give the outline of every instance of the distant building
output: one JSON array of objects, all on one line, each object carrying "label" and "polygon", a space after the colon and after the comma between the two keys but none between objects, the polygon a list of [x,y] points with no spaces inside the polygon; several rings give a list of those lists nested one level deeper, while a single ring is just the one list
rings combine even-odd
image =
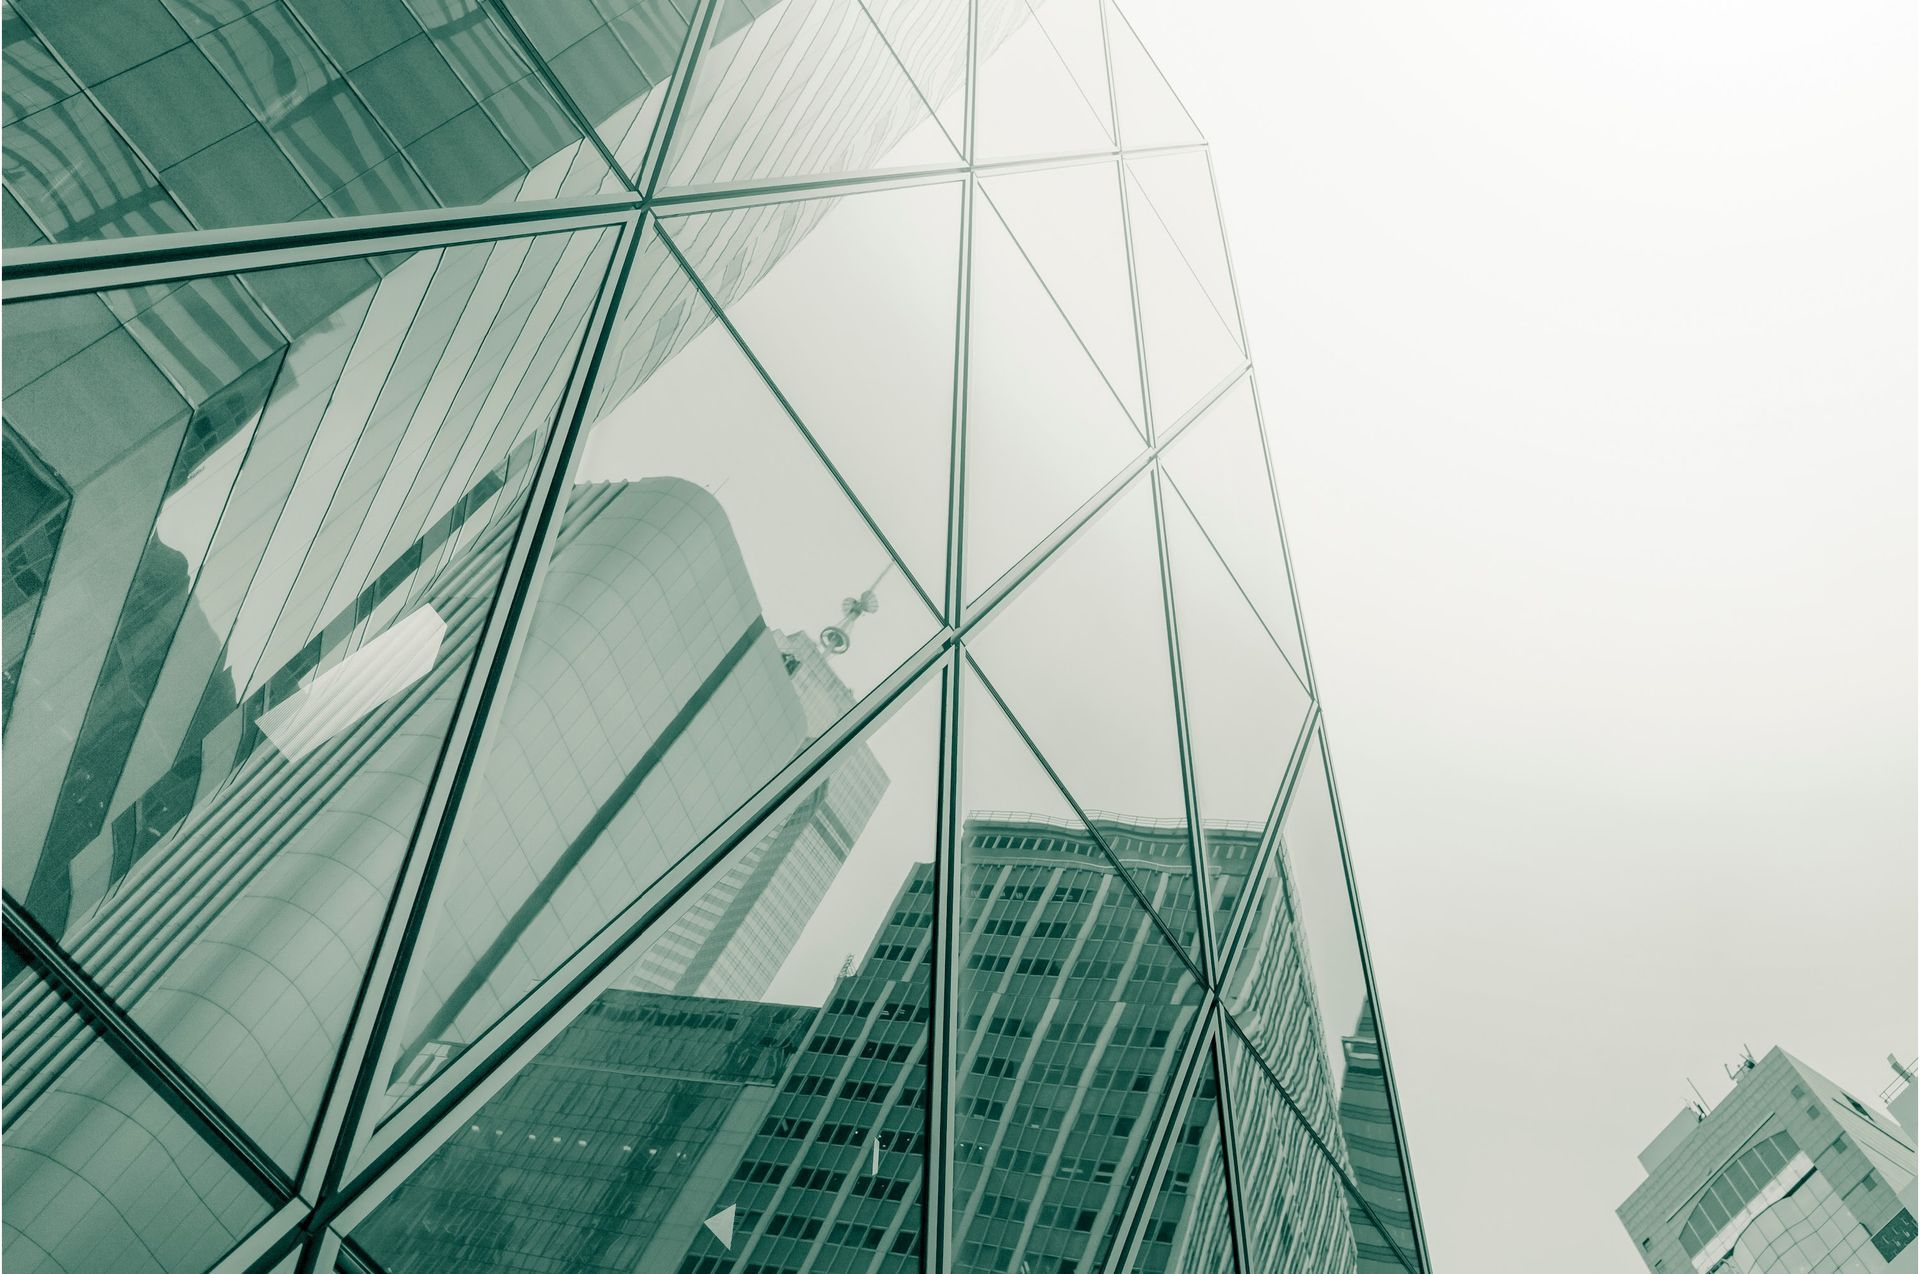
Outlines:
[{"label": "distant building", "polygon": [[1681,1111],[1639,1156],[1648,1177],[1616,1211],[1649,1270],[1662,1274],[1845,1274],[1917,1268],[1916,1219],[1909,1202],[1915,1181],[1915,1145],[1910,1133],[1777,1047],[1757,1062],[1747,1059],[1730,1094],[1708,1113],[1693,1107]]}]

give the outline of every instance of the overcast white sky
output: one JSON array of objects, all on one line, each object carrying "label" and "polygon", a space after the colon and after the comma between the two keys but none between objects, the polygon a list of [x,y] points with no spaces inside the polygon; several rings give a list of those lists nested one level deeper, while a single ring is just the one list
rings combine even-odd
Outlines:
[{"label": "overcast white sky", "polygon": [[1688,1097],[1688,1077],[1717,1099],[1740,1046],[1782,1046],[1867,1098],[1891,1079],[1883,1055],[1916,1052],[1915,8],[1904,0],[1453,0],[1448,4],[1131,0],[1127,12],[1210,138],[1280,478],[1305,612],[1365,904],[1432,1253],[1440,1271],[1637,1270],[1612,1211],[1640,1178],[1634,1156]]}]

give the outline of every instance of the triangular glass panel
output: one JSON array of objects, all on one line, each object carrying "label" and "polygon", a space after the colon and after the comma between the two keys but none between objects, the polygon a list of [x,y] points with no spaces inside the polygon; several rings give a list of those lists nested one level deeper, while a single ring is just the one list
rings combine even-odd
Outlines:
[{"label": "triangular glass panel", "polygon": [[982,179],[981,184],[1028,260],[1136,422],[1144,421],[1136,340],[1117,167],[1110,162],[1011,173]]},{"label": "triangular glass panel", "polygon": [[1119,137],[1126,149],[1199,143],[1201,134],[1124,17],[1110,4],[1106,16],[1115,92],[1119,108]]},{"label": "triangular glass panel", "polygon": [[[110,1270],[158,1274],[163,1271],[213,1268],[225,1251],[267,1217],[270,1204],[174,1107],[115,1052],[30,966],[23,966],[6,985],[5,1254],[9,1269]],[[30,1035],[63,1039],[59,1049],[35,1049]]]},{"label": "triangular glass panel", "polygon": [[1185,506],[1169,490],[1163,500],[1186,709],[1209,886],[1221,934],[1249,874],[1282,781],[1292,747],[1311,708],[1310,699]]},{"label": "triangular glass panel", "polygon": [[958,164],[959,155],[932,110],[858,0],[788,0],[770,7],[756,0],[723,0],[712,21],[708,45],[696,61],[693,82],[672,133],[666,168],[667,187],[756,182],[894,168]]},{"label": "triangular glass panel", "polygon": [[1104,51],[1096,0],[980,0],[979,82],[975,110],[975,162],[1020,156],[1078,154],[1111,149],[1114,145]]},{"label": "triangular glass panel", "polygon": [[[534,460],[546,445],[615,236],[599,229],[400,256],[285,345],[275,378],[246,373],[190,410],[183,433],[164,428],[179,399],[138,344],[119,329],[45,362],[43,375],[9,385],[6,420],[74,494],[19,679],[7,760],[6,847],[36,871],[28,905],[65,948],[283,1169],[297,1172],[402,862],[413,841],[529,497]],[[233,276],[253,295],[325,297],[341,278],[332,263]],[[183,334],[175,354],[210,369],[234,358],[233,332],[210,323]],[[82,776],[86,799],[64,807],[49,799],[19,781],[34,772]],[[112,726],[87,743],[45,726],[90,714],[98,704]],[[59,1048],[45,1019],[34,1019],[23,1049]],[[8,311],[14,339],[35,329],[35,302]],[[119,623],[100,624],[103,606],[118,607]]]},{"label": "triangular glass panel", "polygon": [[1203,1071],[1179,1121],[1162,1176],[1146,1216],[1142,1235],[1128,1269],[1138,1274],[1231,1274],[1239,1269],[1232,1230],[1232,1209],[1219,1100],[1219,1087],[1211,1056],[1202,1062]]},{"label": "triangular glass panel", "polygon": [[1163,438],[1204,395],[1245,362],[1236,328],[1224,317],[1133,175],[1127,181],[1132,241],[1155,433]]},{"label": "triangular glass panel", "polygon": [[1266,863],[1224,983],[1226,1005],[1340,1163],[1364,1184],[1370,1205],[1407,1250],[1412,1244],[1411,1212],[1393,1114],[1393,1098],[1368,985],[1325,764],[1324,740],[1315,732],[1283,815],[1278,846]]},{"label": "triangular glass panel", "polygon": [[1280,1088],[1235,1031],[1226,1028],[1221,1034],[1235,1135],[1240,1199],[1255,1274],[1289,1274],[1301,1270],[1356,1271],[1359,1267],[1348,1194],[1338,1172],[1317,1145]]},{"label": "triangular glass panel", "polygon": [[[938,622],[725,329],[708,311],[696,334],[601,419],[587,439],[518,664],[490,722],[483,764],[466,791],[408,978],[386,1081],[396,1096],[454,1056],[934,633]],[[704,306],[686,277],[657,298],[668,315]],[[631,316],[643,331],[661,318],[650,311]]]},{"label": "triangular glass panel", "polygon": [[1144,447],[1124,408],[996,215],[984,205],[975,215],[966,440],[965,576],[968,599],[974,599],[1138,455]]},{"label": "triangular glass panel", "polygon": [[[821,773],[766,817],[618,958],[613,978],[495,1096],[450,1135],[352,1236],[391,1274],[546,1264],[576,1270],[723,1269],[771,1262],[786,1268],[838,1268],[858,1251],[860,1268],[902,1274],[919,1269],[926,1148],[938,813],[944,674],[936,673],[826,761]],[[556,1209],[556,1190],[574,1201]]]},{"label": "triangular glass panel", "polygon": [[1143,197],[1133,204],[1134,214],[1153,216],[1166,230],[1182,258],[1204,290],[1218,318],[1241,345],[1238,308],[1207,154],[1201,150],[1173,154],[1130,157],[1125,163]]},{"label": "triangular glass panel", "polygon": [[1306,669],[1292,597],[1287,562],[1270,484],[1266,450],[1251,379],[1241,381],[1210,406],[1162,454],[1162,464],[1179,499],[1194,516],[1304,686]]},{"label": "triangular glass panel", "polygon": [[966,67],[968,59],[969,0],[864,0],[864,7],[933,111],[956,151],[962,144],[966,101]]},{"label": "triangular glass panel", "polygon": [[943,183],[835,198],[758,206],[671,218],[662,223],[778,390],[927,594],[944,597],[952,443],[953,387],[962,184]]},{"label": "triangular glass panel", "polygon": [[1126,1202],[1140,1187],[1152,1131],[1163,1109],[1200,1010],[1201,992],[1191,970],[983,687],[968,672],[961,705],[960,835],[957,890],[961,913],[954,1088],[953,1226],[956,1270],[1106,1269]]},{"label": "triangular glass panel", "polygon": [[[983,671],[1110,848],[1131,869],[1138,868],[1155,881],[1154,908],[1199,963],[1197,904],[1180,760],[1150,481],[1143,475],[1052,556],[967,642]],[[1086,641],[1089,623],[1098,623],[1099,640]]]}]

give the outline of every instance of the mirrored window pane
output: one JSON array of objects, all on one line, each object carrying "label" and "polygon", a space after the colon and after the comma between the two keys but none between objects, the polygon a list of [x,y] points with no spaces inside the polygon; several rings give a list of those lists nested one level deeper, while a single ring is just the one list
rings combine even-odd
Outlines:
[{"label": "mirrored window pane", "polygon": [[[637,179],[651,147],[681,49],[688,35],[692,4],[670,0],[568,0],[507,0],[505,7],[575,105],[593,125],[627,177]],[[539,116],[528,110],[529,121]]]},{"label": "mirrored window pane", "polygon": [[1240,1190],[1253,1269],[1259,1274],[1291,1274],[1298,1269],[1377,1274],[1381,1266],[1360,1266],[1350,1200],[1337,1172],[1239,1034],[1229,1029],[1221,1034],[1233,1112]]},{"label": "mirrored window pane", "polygon": [[1310,747],[1283,818],[1279,840],[1268,861],[1223,991],[1226,1004],[1346,1171],[1362,1185],[1379,1220],[1406,1249],[1412,1246],[1412,1224],[1390,1090],[1353,915],[1320,739]]},{"label": "mirrored window pane", "polygon": [[954,1085],[954,1268],[975,1271],[1107,1266],[1126,1201],[1140,1188],[1149,1144],[1200,1007],[1200,987],[1190,967],[1134,890],[1157,896],[1168,887],[1166,875],[1135,861],[1125,877],[1103,844],[1076,815],[986,690],[973,680],[964,688],[961,719],[962,815],[958,889],[961,913]]},{"label": "mirrored window pane", "polygon": [[1119,473],[1144,449],[1144,437],[1001,217],[983,196],[977,201],[974,220],[966,438],[965,576],[968,599],[976,598]]},{"label": "mirrored window pane", "polygon": [[[30,632],[7,616],[14,689],[6,732],[5,871],[7,888],[289,1170],[296,1168],[395,877],[418,820],[611,250],[612,230],[418,252],[378,274],[355,261],[13,305],[6,312],[9,348],[27,354],[5,397],[9,482],[68,493],[49,567],[47,517],[7,521],[7,596],[38,594]],[[267,299],[299,294],[310,319],[293,335]],[[360,283],[321,317],[313,309],[348,280]]]},{"label": "mirrored window pane", "polygon": [[[269,1203],[29,967],[14,975],[7,988],[4,1171],[6,1182],[4,1261],[15,1270],[108,1270],[147,1274],[207,1268],[269,1213]],[[28,1018],[52,1027],[45,1033],[30,1030]],[[22,994],[30,991],[35,1009],[23,1012]],[[44,1047],[45,1038],[61,1039],[60,1048]]]},{"label": "mirrored window pane", "polygon": [[[467,793],[407,978],[387,1096],[396,1101],[450,1060],[935,633],[938,621],[725,328],[706,310],[683,346],[605,413],[588,438],[510,687],[496,711],[481,772]],[[706,303],[683,274],[654,299],[659,311],[632,311],[619,322],[642,329]],[[642,254],[675,271],[661,241],[649,237]]]},{"label": "mirrored window pane", "polygon": [[941,183],[830,199],[787,202],[666,219],[665,229],[825,458],[838,473],[929,598],[944,598],[954,411],[953,392],[962,184]]},{"label": "mirrored window pane", "polygon": [[354,1234],[391,1274],[539,1268],[588,1271],[854,1268],[904,1273],[920,1267],[935,904],[934,842],[943,682],[936,672],[876,726],[839,751],[819,778],[769,816],[620,958],[614,980]]},{"label": "mirrored window pane", "polygon": [[1149,1209],[1131,1269],[1142,1274],[1227,1274],[1240,1269],[1232,1229],[1232,1214],[1217,1080],[1211,1055],[1202,1063],[1203,1071],[1178,1125],[1165,1170]]},{"label": "mirrored window pane", "polygon": [[[671,144],[664,178],[670,188],[844,173],[867,169],[958,164],[957,149],[888,42],[858,0],[786,0],[770,7],[755,0],[720,0]],[[921,21],[944,23],[941,4],[921,6]]]},{"label": "mirrored window pane", "polygon": [[1225,940],[1242,912],[1255,855],[1278,798],[1291,753],[1312,707],[1311,699],[1208,537],[1172,484],[1163,481],[1161,493],[1195,786],[1217,933]]},{"label": "mirrored window pane", "polygon": [[[1171,667],[1149,477],[1144,476],[1116,497],[969,638],[969,650],[1079,807],[1121,861],[1166,882],[1155,902],[1161,916],[1199,963],[1199,923],[1173,701]],[[1098,625],[1100,640],[1086,641],[1087,626]]]}]

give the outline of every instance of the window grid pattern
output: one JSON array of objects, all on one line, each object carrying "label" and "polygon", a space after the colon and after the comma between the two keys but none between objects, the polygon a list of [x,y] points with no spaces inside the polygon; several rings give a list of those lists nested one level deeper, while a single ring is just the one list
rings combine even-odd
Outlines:
[{"label": "window grid pattern", "polygon": [[[218,1187],[230,1251],[143,1242],[151,1268],[443,1268],[380,1239],[381,1205],[438,1171],[462,1252],[521,1252],[512,1268],[626,1268],[650,1252],[614,1235],[562,1256],[567,1235],[487,1214],[490,1189],[437,1152],[465,1141],[534,1142],[545,1201],[616,1178],[657,1209],[598,1122],[561,1127],[587,1109],[690,1143],[746,1108],[712,1081],[746,1083],[767,1103],[737,1163],[739,1260],[689,1254],[680,1269],[1157,1268],[1175,1252],[1198,1268],[1268,1269],[1267,1238],[1351,1228],[1349,1268],[1426,1268],[1330,774],[1302,782],[1322,751],[1303,634],[1274,625],[1273,589],[1294,608],[1263,441],[1254,458],[1273,556],[1246,558],[1169,457],[1230,400],[1261,433],[1204,146],[1118,11],[1106,3],[908,5],[700,0],[543,6],[506,0],[131,4],[111,39],[75,30],[63,7],[6,3],[8,328],[7,741],[65,685],[79,705],[23,864],[9,817],[7,921],[10,1115],[78,1083],[75,1054],[110,1056],[199,1143],[236,1165]],[[721,320],[736,338],[732,304],[806,246],[840,196],[951,183],[962,196],[952,430],[954,492],[968,492],[989,427],[968,387],[983,179],[1096,164],[1115,174],[1140,395],[1130,403],[1078,331],[1072,281],[1019,250],[1137,431],[1124,466],[1081,482],[1058,520],[989,585],[962,585],[968,521],[996,510],[954,498],[933,625],[908,657],[853,693],[829,676],[790,720],[771,720],[747,676],[805,679],[819,647],[772,631],[635,641],[726,675],[744,699],[698,726],[767,751],[714,790],[715,763],[680,769],[658,868],[590,885],[620,905],[514,913],[515,884],[443,870],[463,806],[550,807],[555,792],[478,786],[558,571],[619,530],[684,547],[700,517],[575,480],[587,431]],[[783,803],[929,686],[957,708],[969,643],[1126,491],[1151,489],[1170,669],[1178,740],[1185,820],[1100,815],[960,812],[953,779],[973,715],[941,712],[943,861],[913,869],[895,912],[816,1018],[761,1007],[760,1047],[716,1057],[712,1013],[669,1000],[766,979],[711,938],[768,900],[785,910],[757,924],[790,933],[884,793],[887,777],[844,779],[802,817]],[[1300,688],[1307,715],[1275,724],[1289,758],[1245,818],[1209,797],[1180,650],[1210,619],[1182,593],[1163,508],[1190,509]],[[370,858],[318,857],[369,888],[316,931],[337,952],[282,950],[266,973],[310,961],[316,1020],[243,1022],[246,1039],[308,1040],[309,1071],[263,1105],[225,1016],[168,1010],[168,994],[244,1003],[231,969],[189,967],[207,941],[243,948],[310,893],[276,878],[280,858],[313,856],[274,816],[296,798],[378,825],[399,780],[417,817],[357,839]],[[1245,919],[1263,890],[1289,917],[1299,903],[1282,820],[1309,802],[1330,807],[1330,870],[1359,981],[1320,976],[1292,919],[1256,935]],[[493,958],[527,965],[526,984],[437,985],[413,1040],[396,998],[431,937],[429,904],[463,889],[515,940]],[[78,558],[88,598],[126,599],[98,654],[36,668],[32,639],[65,622],[47,578]],[[1217,1066],[1231,970],[1259,958],[1290,963],[1281,1030],[1240,1033],[1246,1065]],[[690,1075],[668,1100],[594,1079],[642,1020]],[[88,425],[130,405],[146,414],[84,456],[40,456],[45,419]],[[439,627],[409,674],[372,674],[356,655],[426,612]],[[1170,267],[1220,328],[1210,353],[1179,347]],[[101,538],[103,498],[145,507],[143,543]],[[183,640],[186,595],[227,597],[220,630]],[[1330,1046],[1359,1082],[1287,1091]],[[744,208],[768,215],[681,234],[654,217]],[[1280,1202],[1248,1192],[1271,1154],[1297,1163]],[[1132,1019],[1087,1013],[1112,987],[1161,1006]],[[614,960],[654,936],[635,988],[606,989]],[[274,732],[291,716],[325,739],[317,767]],[[657,917],[709,873],[727,883],[671,924]],[[884,545],[883,528],[818,442],[834,485]],[[1022,113],[1053,122],[1022,152],[1005,130]],[[1176,202],[1158,160],[1185,156],[1189,199]],[[982,109],[995,118],[991,153],[975,153]],[[262,173],[241,201],[217,177]],[[1062,1040],[1043,1066],[1019,1039]],[[553,712],[592,714],[580,691]]]}]

